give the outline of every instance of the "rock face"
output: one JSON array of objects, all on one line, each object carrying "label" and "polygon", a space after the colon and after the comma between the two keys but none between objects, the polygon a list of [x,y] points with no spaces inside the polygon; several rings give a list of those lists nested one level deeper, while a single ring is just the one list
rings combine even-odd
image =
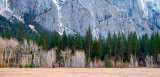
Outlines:
[{"label": "rock face", "polygon": [[0,14],[4,16],[9,19],[11,19],[11,17],[14,17],[21,21],[25,20],[23,19],[25,13],[26,13],[30,15],[34,15],[32,20],[38,22],[41,26],[50,31],[54,31],[55,30],[62,34],[64,30],[68,33],[74,34],[78,32],[80,32],[83,36],[90,25],[91,26],[93,34],[93,36],[97,36],[101,33],[103,37],[106,37],[109,30],[113,35],[114,31],[116,33],[120,32],[126,34],[126,35],[130,32],[136,31],[138,36],[140,36],[146,33],[149,35],[153,32],[157,32],[158,30],[160,33],[160,0],[0,0]]}]

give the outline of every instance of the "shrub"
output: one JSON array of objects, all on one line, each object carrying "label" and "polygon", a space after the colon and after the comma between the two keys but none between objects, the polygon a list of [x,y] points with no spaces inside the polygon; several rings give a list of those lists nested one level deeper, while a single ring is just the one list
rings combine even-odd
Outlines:
[{"label": "shrub", "polygon": [[105,59],[105,67],[112,67],[112,63],[109,59],[107,55],[106,54],[104,61]]},{"label": "shrub", "polygon": [[20,63],[19,68],[22,68],[22,65]]},{"label": "shrub", "polygon": [[29,67],[30,68],[35,68],[35,65],[34,64],[30,64]]},{"label": "shrub", "polygon": [[26,64],[25,67],[26,68],[30,67]]}]

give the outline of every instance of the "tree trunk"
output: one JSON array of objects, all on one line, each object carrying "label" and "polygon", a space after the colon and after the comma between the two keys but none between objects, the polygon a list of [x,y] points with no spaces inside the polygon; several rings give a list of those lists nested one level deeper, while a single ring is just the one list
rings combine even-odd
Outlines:
[{"label": "tree trunk", "polygon": [[[89,64],[88,65],[90,65],[90,46],[89,49],[89,60],[88,58]],[[90,67],[91,66],[89,66],[89,67]]]},{"label": "tree trunk", "polygon": [[7,56],[6,51],[6,47],[5,49],[5,60],[4,67],[6,67],[6,54]]},{"label": "tree trunk", "polygon": [[16,67],[16,63],[17,59],[16,56],[16,52],[14,48],[14,60],[15,60],[14,64]]},{"label": "tree trunk", "polygon": [[70,54],[70,50],[68,48],[68,65],[66,66],[70,67],[70,56],[71,58]]},{"label": "tree trunk", "polygon": [[7,68],[9,64],[10,63],[10,59],[12,54],[13,49],[11,49],[10,55],[8,59]]},{"label": "tree trunk", "polygon": [[2,60],[1,67],[3,67],[3,49],[2,52]]}]

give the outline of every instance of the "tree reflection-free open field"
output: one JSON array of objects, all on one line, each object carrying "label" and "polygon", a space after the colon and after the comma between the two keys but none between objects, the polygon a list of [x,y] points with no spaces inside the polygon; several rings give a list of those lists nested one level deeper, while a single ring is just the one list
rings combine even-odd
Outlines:
[{"label": "tree reflection-free open field", "polygon": [[160,69],[158,68],[31,68],[33,69],[27,68],[28,69],[22,68],[23,69],[17,68],[1,68],[0,71],[0,77],[160,77]]}]

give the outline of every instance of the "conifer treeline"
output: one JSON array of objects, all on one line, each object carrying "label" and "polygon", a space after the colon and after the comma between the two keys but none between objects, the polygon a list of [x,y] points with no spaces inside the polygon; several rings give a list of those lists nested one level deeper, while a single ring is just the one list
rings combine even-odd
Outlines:
[{"label": "conifer treeline", "polygon": [[100,60],[104,60],[104,57],[107,55],[109,59],[113,59],[114,57],[114,61],[120,61],[129,62],[130,60],[131,54],[137,57],[139,61],[143,61],[144,63],[145,58],[147,55],[152,56],[154,57],[154,61],[157,62],[158,53],[159,55],[160,53],[160,36],[158,32],[156,33],[152,33],[151,37],[147,37],[149,36],[146,34],[141,37],[138,38],[136,33],[135,32],[133,33],[131,32],[127,37],[123,34],[119,33],[118,36],[115,32],[112,36],[110,32],[109,31],[108,36],[106,39],[102,39],[101,35],[99,35],[99,38],[96,38],[96,36],[93,40],[93,38],[90,26],[87,31],[85,36],[81,36],[79,33],[75,35],[68,34],[68,36],[64,30],[62,37],[61,35],[59,35],[55,30],[52,34],[46,33],[41,32],[40,34],[29,34],[28,32],[24,33],[23,26],[23,24],[20,24],[19,26],[17,35],[15,36],[12,35],[8,27],[6,29],[1,35],[3,38],[11,39],[9,38],[14,37],[23,44],[23,39],[27,39],[28,44],[30,40],[33,40],[33,42],[40,46],[45,50],[47,51],[53,48],[56,48],[57,50],[56,55],[60,58],[60,56],[57,55],[59,55],[61,54],[60,51],[64,51],[68,49],[70,49],[72,50],[72,54],[74,54],[76,50],[82,50],[85,52],[87,61]]}]

